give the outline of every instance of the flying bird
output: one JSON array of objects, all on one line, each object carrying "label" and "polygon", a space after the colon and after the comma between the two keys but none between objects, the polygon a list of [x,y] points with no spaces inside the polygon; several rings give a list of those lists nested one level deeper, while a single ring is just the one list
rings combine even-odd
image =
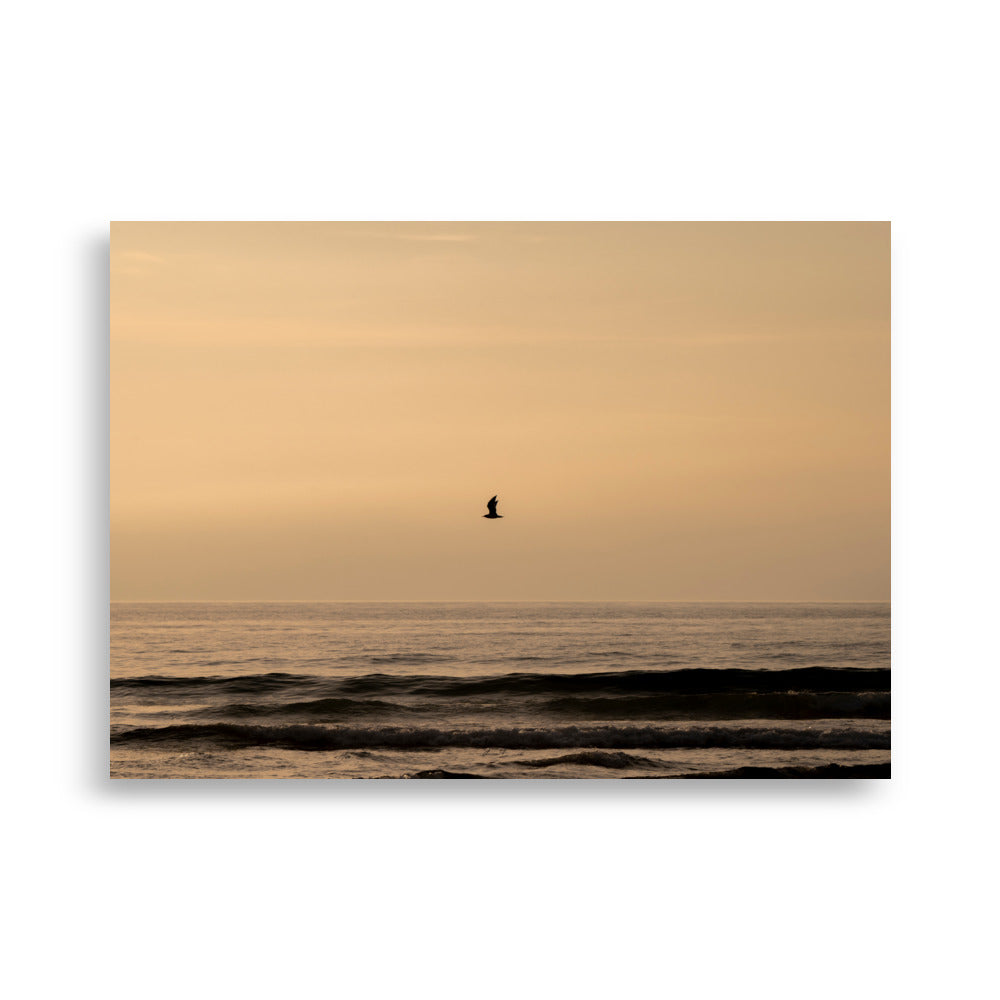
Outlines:
[{"label": "flying bird", "polygon": [[502,515],[497,514],[496,510],[497,506],[497,497],[493,496],[487,503],[488,513],[482,517],[493,519],[502,518]]}]

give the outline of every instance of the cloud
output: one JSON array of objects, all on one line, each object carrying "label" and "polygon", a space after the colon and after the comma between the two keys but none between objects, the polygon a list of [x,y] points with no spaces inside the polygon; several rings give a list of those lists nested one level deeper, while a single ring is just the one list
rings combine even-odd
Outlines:
[{"label": "cloud", "polygon": [[413,234],[389,234],[373,233],[372,235],[392,239],[404,241],[425,242],[472,242],[478,240],[479,237],[471,234],[425,234],[421,235]]},{"label": "cloud", "polygon": [[122,275],[137,276],[147,274],[166,262],[164,258],[148,253],[140,251],[130,251],[116,252],[112,249],[112,264],[117,273]]},{"label": "cloud", "polygon": [[[369,228],[342,230],[341,235],[361,238],[410,242],[468,243],[477,241],[481,238],[478,234],[458,232],[416,232],[388,231],[377,227],[385,224],[370,224]],[[408,226],[416,224],[402,223]]]}]

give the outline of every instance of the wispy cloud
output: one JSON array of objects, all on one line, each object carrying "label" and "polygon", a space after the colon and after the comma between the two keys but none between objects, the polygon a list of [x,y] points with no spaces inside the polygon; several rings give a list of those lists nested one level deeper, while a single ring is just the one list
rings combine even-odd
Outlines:
[{"label": "wispy cloud", "polygon": [[475,241],[480,237],[470,234],[406,234],[372,233],[368,235],[404,241],[423,242],[470,242]]},{"label": "wispy cloud", "polygon": [[[372,239],[408,242],[445,243],[465,243],[477,241],[481,238],[479,234],[457,231],[448,232],[434,231],[421,231],[412,224],[415,231],[395,230],[388,228],[382,222],[359,228],[341,230],[342,235]],[[400,223],[408,227],[412,225]]]},{"label": "wispy cloud", "polygon": [[131,276],[147,274],[160,265],[166,263],[165,259],[150,253],[139,251],[126,251],[112,254],[112,264],[117,273]]}]

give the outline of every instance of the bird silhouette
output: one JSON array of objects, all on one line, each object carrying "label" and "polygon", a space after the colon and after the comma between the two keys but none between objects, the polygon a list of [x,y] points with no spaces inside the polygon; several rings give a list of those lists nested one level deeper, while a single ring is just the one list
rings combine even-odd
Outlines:
[{"label": "bird silhouette", "polygon": [[497,506],[497,497],[493,496],[488,502],[487,506],[488,510],[488,514],[482,516],[491,519],[497,519],[502,518],[502,515],[497,514],[496,510]]}]

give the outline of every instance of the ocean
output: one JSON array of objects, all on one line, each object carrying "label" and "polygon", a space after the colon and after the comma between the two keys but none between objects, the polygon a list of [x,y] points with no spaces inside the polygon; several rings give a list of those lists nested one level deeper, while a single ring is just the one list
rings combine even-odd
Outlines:
[{"label": "ocean", "polygon": [[486,603],[114,603],[111,608],[111,777],[119,778],[706,778],[889,777],[890,763],[890,610],[888,604]]}]

